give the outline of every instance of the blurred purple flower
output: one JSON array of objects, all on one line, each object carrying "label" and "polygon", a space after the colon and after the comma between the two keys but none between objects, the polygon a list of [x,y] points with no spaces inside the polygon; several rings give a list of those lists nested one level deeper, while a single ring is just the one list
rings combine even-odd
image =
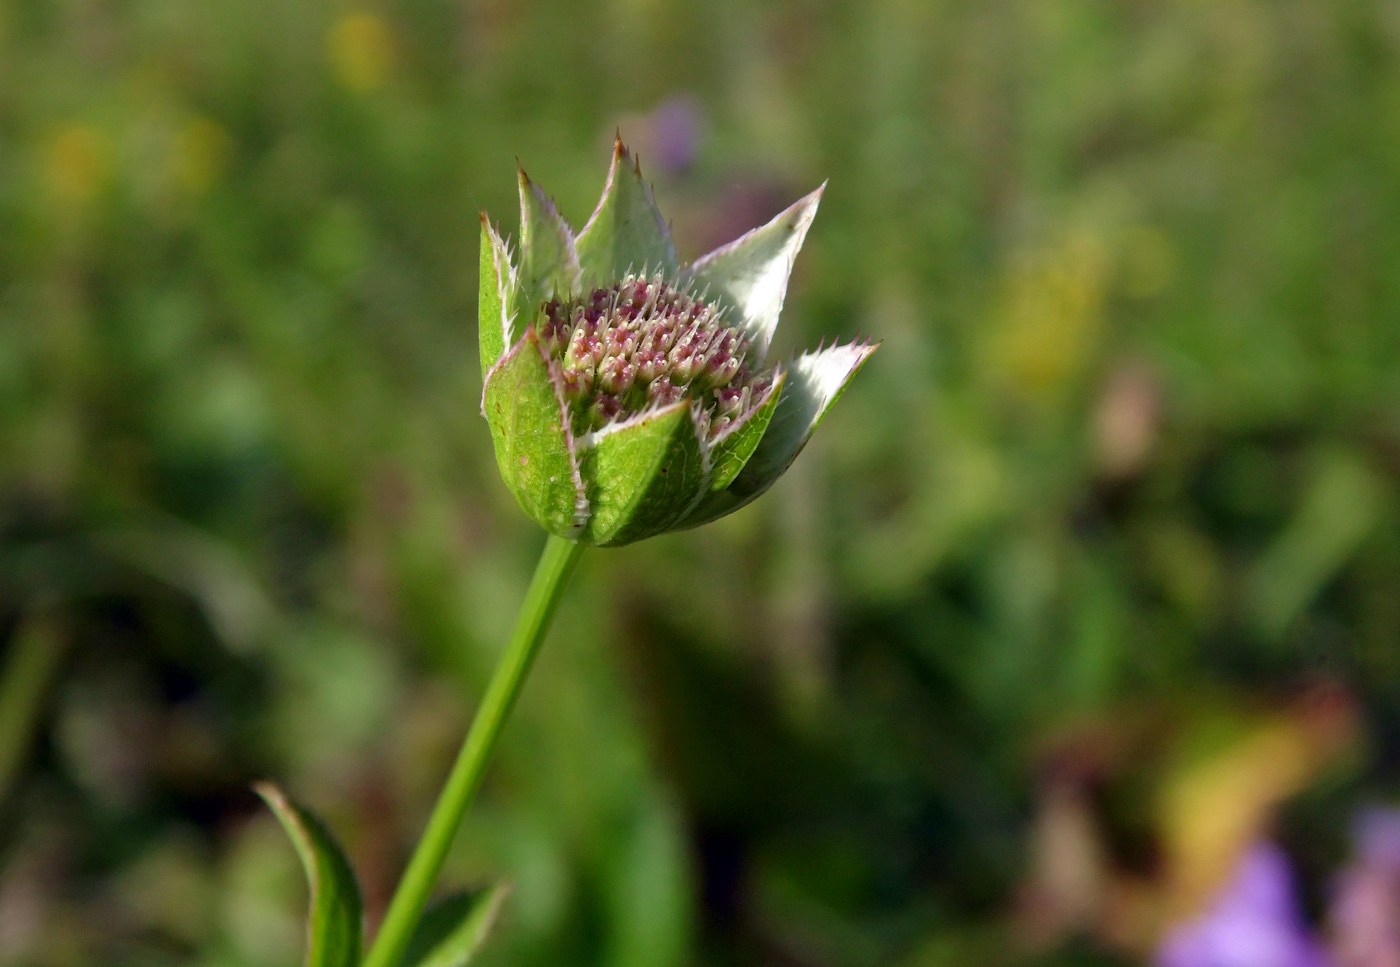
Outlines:
[{"label": "blurred purple flower", "polygon": [[651,152],[652,163],[665,174],[682,174],[689,170],[698,156],[703,121],[700,108],[694,97],[678,95],[660,103],[643,119],[640,140],[642,148]]},{"label": "blurred purple flower", "polygon": [[1354,841],[1362,863],[1382,868],[1400,876],[1400,809],[1373,807],[1359,812],[1354,829]]},{"label": "blurred purple flower", "polygon": [[1337,967],[1400,967],[1400,810],[1372,808],[1358,814],[1353,834],[1357,859],[1340,875],[1330,915]]},{"label": "blurred purple flower", "polygon": [[1285,853],[1271,842],[1261,842],[1248,849],[1241,859],[1231,880],[1220,890],[1200,917],[1171,929],[1159,948],[1154,961],[1156,967],[1333,967],[1332,962],[1305,926],[1295,897],[1291,867]]}]

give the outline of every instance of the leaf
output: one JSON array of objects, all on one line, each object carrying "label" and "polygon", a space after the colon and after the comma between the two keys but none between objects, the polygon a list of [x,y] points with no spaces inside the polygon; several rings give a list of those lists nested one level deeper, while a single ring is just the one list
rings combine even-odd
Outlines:
[{"label": "leaf", "polygon": [[453,894],[435,903],[422,917],[404,958],[404,967],[466,967],[484,943],[497,922],[503,904],[510,891],[507,885],[499,884],[484,890]]},{"label": "leaf", "polygon": [[533,321],[541,304],[555,296],[567,297],[576,293],[580,279],[579,261],[571,231],[551,199],[520,169],[519,186],[521,206],[521,224],[520,275],[515,316],[527,323]]},{"label": "leaf", "polygon": [[739,318],[733,323],[752,340],[760,360],[765,358],[778,322],[792,268],[816,212],[825,188],[824,184],[762,226],[698,259],[686,272],[693,289],[706,290],[719,301],[737,311]]},{"label": "leaf", "polygon": [[574,443],[562,395],[552,376],[532,328],[506,352],[486,376],[483,394],[483,412],[489,425],[501,474],[526,513],[555,535],[575,539],[589,519],[589,506],[574,454]]},{"label": "leaf", "polygon": [[499,360],[510,340],[509,300],[514,288],[508,254],[504,244],[483,212],[480,255],[478,324],[480,353],[483,376]]},{"label": "leaf", "polygon": [[1375,534],[1384,513],[1386,489],[1362,457],[1346,450],[1328,450],[1317,453],[1315,466],[1300,505],[1290,521],[1259,557],[1244,587],[1259,627],[1270,637],[1282,636],[1349,560],[1361,544]]},{"label": "leaf", "polygon": [[583,476],[589,485],[589,500],[593,512],[585,539],[600,545],[620,545],[658,534],[670,528],[692,505],[705,486],[708,467],[688,401],[683,400],[590,433],[579,441]]},{"label": "leaf", "polygon": [[606,285],[621,279],[629,272],[661,272],[669,279],[678,272],[678,262],[669,229],[656,206],[650,189],[642,179],[639,165],[618,138],[602,198],[576,241],[583,286]]},{"label": "leaf", "polygon": [[307,929],[306,967],[359,967],[362,932],[362,901],[353,871],[332,835],[317,817],[288,798],[280,789],[269,783],[259,783],[253,788],[274,813],[291,839],[305,871],[310,893]]},{"label": "leaf", "polygon": [[839,397],[848,383],[873,353],[879,344],[861,344],[830,347],[803,354],[792,362],[782,396],[768,429],[748,463],[735,481],[745,491],[761,492],[786,471],[808,440],[826,413]]}]

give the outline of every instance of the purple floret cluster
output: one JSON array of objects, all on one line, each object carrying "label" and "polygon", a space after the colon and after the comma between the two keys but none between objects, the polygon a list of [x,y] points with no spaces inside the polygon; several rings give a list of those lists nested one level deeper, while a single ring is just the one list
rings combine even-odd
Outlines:
[{"label": "purple floret cluster", "polygon": [[722,313],[714,304],[690,295],[659,278],[631,277],[572,299],[552,299],[542,305],[536,331],[569,406],[575,433],[586,433],[652,408],[690,399],[708,436],[714,438],[758,401],[772,383],[772,373],[755,374],[745,365],[750,343],[740,331],[726,324]]}]

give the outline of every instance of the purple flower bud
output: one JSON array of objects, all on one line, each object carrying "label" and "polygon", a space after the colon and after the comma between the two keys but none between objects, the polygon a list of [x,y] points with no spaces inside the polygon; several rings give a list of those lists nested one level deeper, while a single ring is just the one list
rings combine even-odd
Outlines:
[{"label": "purple flower bud", "polygon": [[701,367],[702,362],[690,346],[678,344],[668,356],[671,367],[671,376],[673,381],[679,385],[689,384],[694,378],[696,373]]},{"label": "purple flower bud", "polygon": [[588,408],[588,428],[597,429],[618,418],[622,412],[622,403],[617,397],[606,394],[598,394]]},{"label": "purple flower bud", "polygon": [[674,344],[677,338],[677,327],[673,320],[667,319],[662,319],[642,332],[641,347],[644,351],[656,353],[664,357]]},{"label": "purple flower bud", "polygon": [[654,349],[642,348],[633,357],[636,367],[636,376],[639,381],[650,384],[667,371],[668,365],[666,357],[663,352]]},{"label": "purple flower bud", "polygon": [[663,375],[655,379],[649,384],[647,392],[648,403],[653,406],[662,406],[676,402],[682,398],[683,392],[681,388],[672,384],[669,378]]},{"label": "purple flower bud", "polygon": [[601,392],[621,398],[631,386],[635,376],[635,367],[626,357],[614,356],[606,358],[598,368],[597,387]]},{"label": "purple flower bud", "polygon": [[603,354],[602,347],[597,337],[587,333],[583,328],[574,331],[563,358],[566,369],[585,370],[594,370]]},{"label": "purple flower bud", "polygon": [[608,331],[604,344],[606,355],[611,356],[619,356],[630,357],[636,350],[639,339],[639,335],[635,330],[621,327],[614,327]]},{"label": "purple flower bud", "polygon": [[750,398],[749,387],[725,386],[715,391],[716,405],[714,411],[717,417],[726,418],[732,418],[746,409]]},{"label": "purple flower bud", "polygon": [[591,393],[594,382],[594,374],[592,369],[565,368],[559,367],[559,378],[566,400],[572,404],[576,404],[586,399]]},{"label": "purple flower bud", "polygon": [[732,381],[739,371],[741,363],[736,357],[721,353],[713,356],[709,360],[706,368],[705,381],[709,386],[716,387],[724,386]]}]

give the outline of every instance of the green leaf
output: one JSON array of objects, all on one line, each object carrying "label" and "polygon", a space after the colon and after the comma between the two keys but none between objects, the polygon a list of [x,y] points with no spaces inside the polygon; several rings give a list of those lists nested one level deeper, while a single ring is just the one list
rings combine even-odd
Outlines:
[{"label": "green leaf", "polygon": [[749,461],[732,485],[750,499],[768,488],[791,464],[851,379],[875,350],[879,344],[852,344],[831,347],[800,355],[790,366],[785,387],[768,429]]},{"label": "green leaf", "polygon": [[562,394],[551,375],[533,329],[528,329],[523,337],[506,352],[486,376],[483,397],[483,412],[489,424],[501,474],[525,512],[553,534],[575,540],[589,519],[589,506],[573,453],[574,442],[565,411]]},{"label": "green leaf", "polygon": [[509,892],[509,887],[502,884],[481,891],[456,893],[439,901],[427,910],[419,923],[404,958],[404,967],[466,967],[483,945],[498,920],[500,911]]},{"label": "green leaf", "polygon": [[686,272],[692,288],[706,290],[721,303],[732,308],[739,315],[734,324],[752,340],[760,359],[765,358],[778,322],[792,268],[816,212],[825,188],[824,183],[764,225],[698,259]]},{"label": "green leaf", "polygon": [[735,511],[762,494],[790,467],[826,413],[838,398],[850,380],[877,348],[879,344],[852,344],[831,347],[804,354],[789,364],[784,388],[766,431],[749,459],[727,490],[716,494],[686,520],[686,526],[693,526]]},{"label": "green leaf", "polygon": [[674,278],[679,268],[669,229],[656,206],[651,191],[642,178],[639,165],[619,138],[615,144],[614,155],[601,200],[576,241],[583,286],[608,285],[623,278],[627,272],[660,271],[668,278]]},{"label": "green leaf", "polygon": [[567,297],[575,293],[580,285],[579,259],[575,249],[572,233],[551,199],[520,169],[519,186],[521,206],[521,226],[520,277],[515,315],[524,325],[532,322],[541,304],[555,296]]},{"label": "green leaf", "polygon": [[1270,636],[1282,636],[1349,560],[1361,543],[1374,535],[1385,506],[1382,485],[1369,465],[1349,450],[1328,448],[1315,453],[1311,479],[1292,518],[1257,559],[1244,589],[1261,629]]},{"label": "green leaf", "polygon": [[332,835],[318,818],[292,801],[279,788],[267,783],[258,783],[254,789],[274,813],[290,837],[303,866],[309,884],[310,898],[307,927],[306,967],[359,967],[362,926],[362,904],[358,886],[352,870]]},{"label": "green leaf", "polygon": [[592,513],[585,539],[599,545],[621,545],[663,532],[682,517],[705,487],[708,467],[688,401],[683,400],[590,433],[579,440],[583,477],[588,483]]},{"label": "green leaf", "polygon": [[504,244],[483,212],[480,255],[479,302],[478,324],[480,352],[483,376],[500,358],[509,342],[510,321],[507,315],[509,308],[501,293],[513,291],[508,253]]}]

